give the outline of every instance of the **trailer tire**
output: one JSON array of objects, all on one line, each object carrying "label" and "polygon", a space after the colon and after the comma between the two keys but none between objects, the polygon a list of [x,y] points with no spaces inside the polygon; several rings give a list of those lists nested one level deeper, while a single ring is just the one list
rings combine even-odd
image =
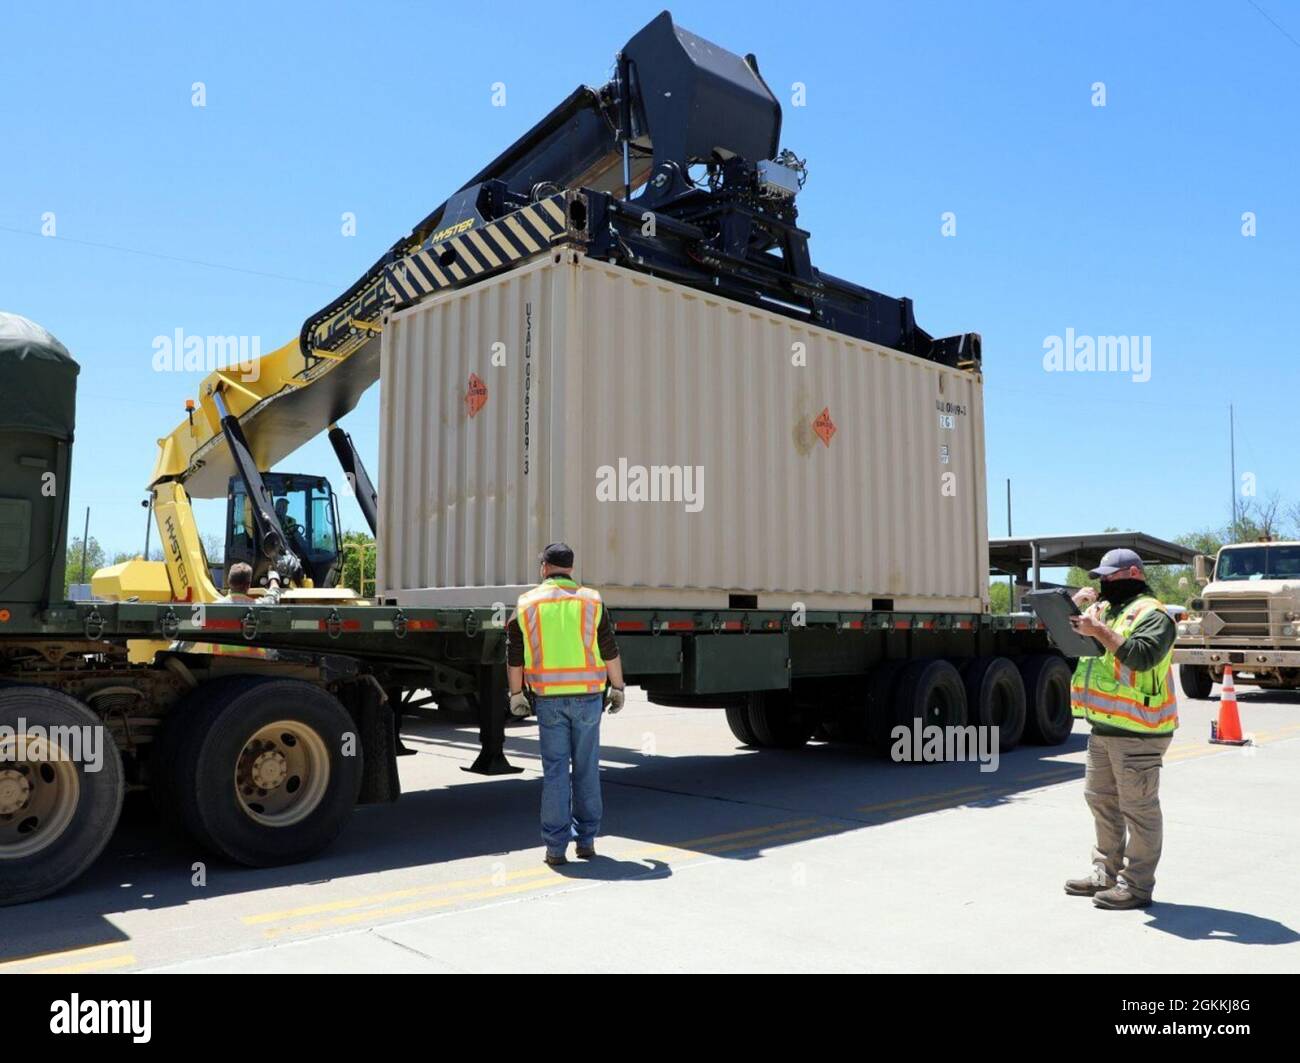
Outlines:
[{"label": "trailer tire", "polygon": [[1198,700],[1204,700],[1210,697],[1214,681],[1213,676],[1209,668],[1203,666],[1184,664],[1179,666],[1178,673],[1179,684],[1183,692],[1189,699]]},{"label": "trailer tire", "polygon": [[1027,695],[1027,711],[1024,738],[1027,742],[1045,745],[1058,745],[1064,742],[1073,730],[1073,719],[1070,707],[1071,671],[1066,661],[1057,654],[1036,654],[1022,659],[1019,664]]},{"label": "trailer tire", "polygon": [[896,693],[901,675],[908,662],[899,660],[885,660],[876,665],[869,674],[866,681],[866,698],[864,727],[867,743],[872,752],[880,756],[888,756],[892,745],[892,732],[896,724]]},{"label": "trailer tire", "polygon": [[193,690],[170,709],[155,740],[148,748],[147,760],[151,800],[159,820],[167,832],[177,836],[185,836],[187,832],[180,811],[182,789],[185,779],[178,769],[180,751],[207,701],[234,687],[246,684],[248,680],[242,677],[225,677],[202,685]]},{"label": "trailer tire", "polygon": [[1020,743],[1025,730],[1027,710],[1027,697],[1024,682],[1019,670],[1012,661],[1004,657],[979,657],[968,662],[962,674],[967,694],[968,715],[970,722],[981,727],[998,727],[999,752],[1011,751]]},{"label": "trailer tire", "polygon": [[49,754],[62,746],[51,746],[48,730],[42,743],[23,741],[24,758],[19,761],[17,736],[0,741],[0,809],[7,810],[0,817],[0,906],[30,902],[59,891],[83,874],[107,846],[120,818],[125,788],[121,755],[99,716],[75,699],[52,689],[16,684],[0,688],[0,724],[16,732],[19,718],[32,727],[98,728],[103,760],[98,771],[88,771],[85,761],[49,759]]},{"label": "trailer tire", "polygon": [[900,676],[895,695],[895,726],[903,726],[911,729],[918,719],[922,727],[960,727],[965,725],[967,716],[966,688],[956,667],[945,658],[923,658],[909,662]]},{"label": "trailer tire", "polygon": [[363,779],[364,754],[355,722],[337,698],[313,684],[295,680],[241,677],[212,684],[188,705],[171,760],[163,765],[185,829],[200,843],[219,856],[246,866],[273,866],[307,860],[329,845],[342,830],[357,803]]},{"label": "trailer tire", "polygon": [[796,708],[788,691],[761,691],[750,694],[747,706],[747,717],[757,746],[761,748],[797,748],[806,744],[816,728],[816,720],[806,713]]},{"label": "trailer tire", "polygon": [[754,747],[759,744],[749,720],[748,707],[746,703],[738,705],[728,705],[725,709],[726,719],[729,727],[735,738],[744,745]]}]

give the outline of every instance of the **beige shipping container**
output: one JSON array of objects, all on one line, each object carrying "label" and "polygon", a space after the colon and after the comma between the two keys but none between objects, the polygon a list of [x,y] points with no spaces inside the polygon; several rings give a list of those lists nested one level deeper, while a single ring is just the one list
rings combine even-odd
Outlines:
[{"label": "beige shipping container", "polygon": [[577,574],[614,605],[714,609],[737,606],[852,610],[983,611],[988,587],[982,388],[980,377],[564,250],[464,289],[449,291],[391,315],[382,343],[378,591],[382,598],[411,606],[508,604],[537,578],[537,553],[548,541],[567,540],[577,552]]}]

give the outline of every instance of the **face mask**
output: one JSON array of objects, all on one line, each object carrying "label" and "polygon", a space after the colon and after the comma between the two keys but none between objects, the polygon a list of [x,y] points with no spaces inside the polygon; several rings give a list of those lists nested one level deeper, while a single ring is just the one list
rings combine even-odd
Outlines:
[{"label": "face mask", "polygon": [[1099,598],[1111,605],[1116,605],[1127,601],[1147,588],[1144,580],[1136,579],[1121,579],[1123,580],[1101,581],[1099,589]]}]

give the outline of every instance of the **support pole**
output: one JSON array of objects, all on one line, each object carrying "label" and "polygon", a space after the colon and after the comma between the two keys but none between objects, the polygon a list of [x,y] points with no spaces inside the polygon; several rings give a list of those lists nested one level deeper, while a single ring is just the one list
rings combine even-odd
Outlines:
[{"label": "support pole", "polygon": [[479,669],[479,699],[480,752],[472,766],[461,770],[486,775],[518,774],[524,770],[510,764],[504,752],[505,721],[508,708],[508,694],[504,661],[498,664],[484,665]]},{"label": "support pole", "polygon": [[81,573],[79,583],[84,585],[86,581],[86,576],[88,556],[88,533],[90,514],[90,507],[88,506],[86,512],[85,522],[83,534],[83,551],[81,569]]}]

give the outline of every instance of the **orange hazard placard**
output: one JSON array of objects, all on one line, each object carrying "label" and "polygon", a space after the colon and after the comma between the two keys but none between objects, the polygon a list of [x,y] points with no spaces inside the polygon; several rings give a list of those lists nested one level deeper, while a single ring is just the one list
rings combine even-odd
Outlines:
[{"label": "orange hazard placard", "polygon": [[829,408],[825,407],[813,422],[813,429],[825,446],[829,447],[831,438],[836,433],[836,428],[829,414]]},{"label": "orange hazard placard", "polygon": [[464,399],[470,418],[474,417],[483,407],[486,403],[488,398],[488,392],[484,381],[472,372],[469,378],[468,389]]}]

